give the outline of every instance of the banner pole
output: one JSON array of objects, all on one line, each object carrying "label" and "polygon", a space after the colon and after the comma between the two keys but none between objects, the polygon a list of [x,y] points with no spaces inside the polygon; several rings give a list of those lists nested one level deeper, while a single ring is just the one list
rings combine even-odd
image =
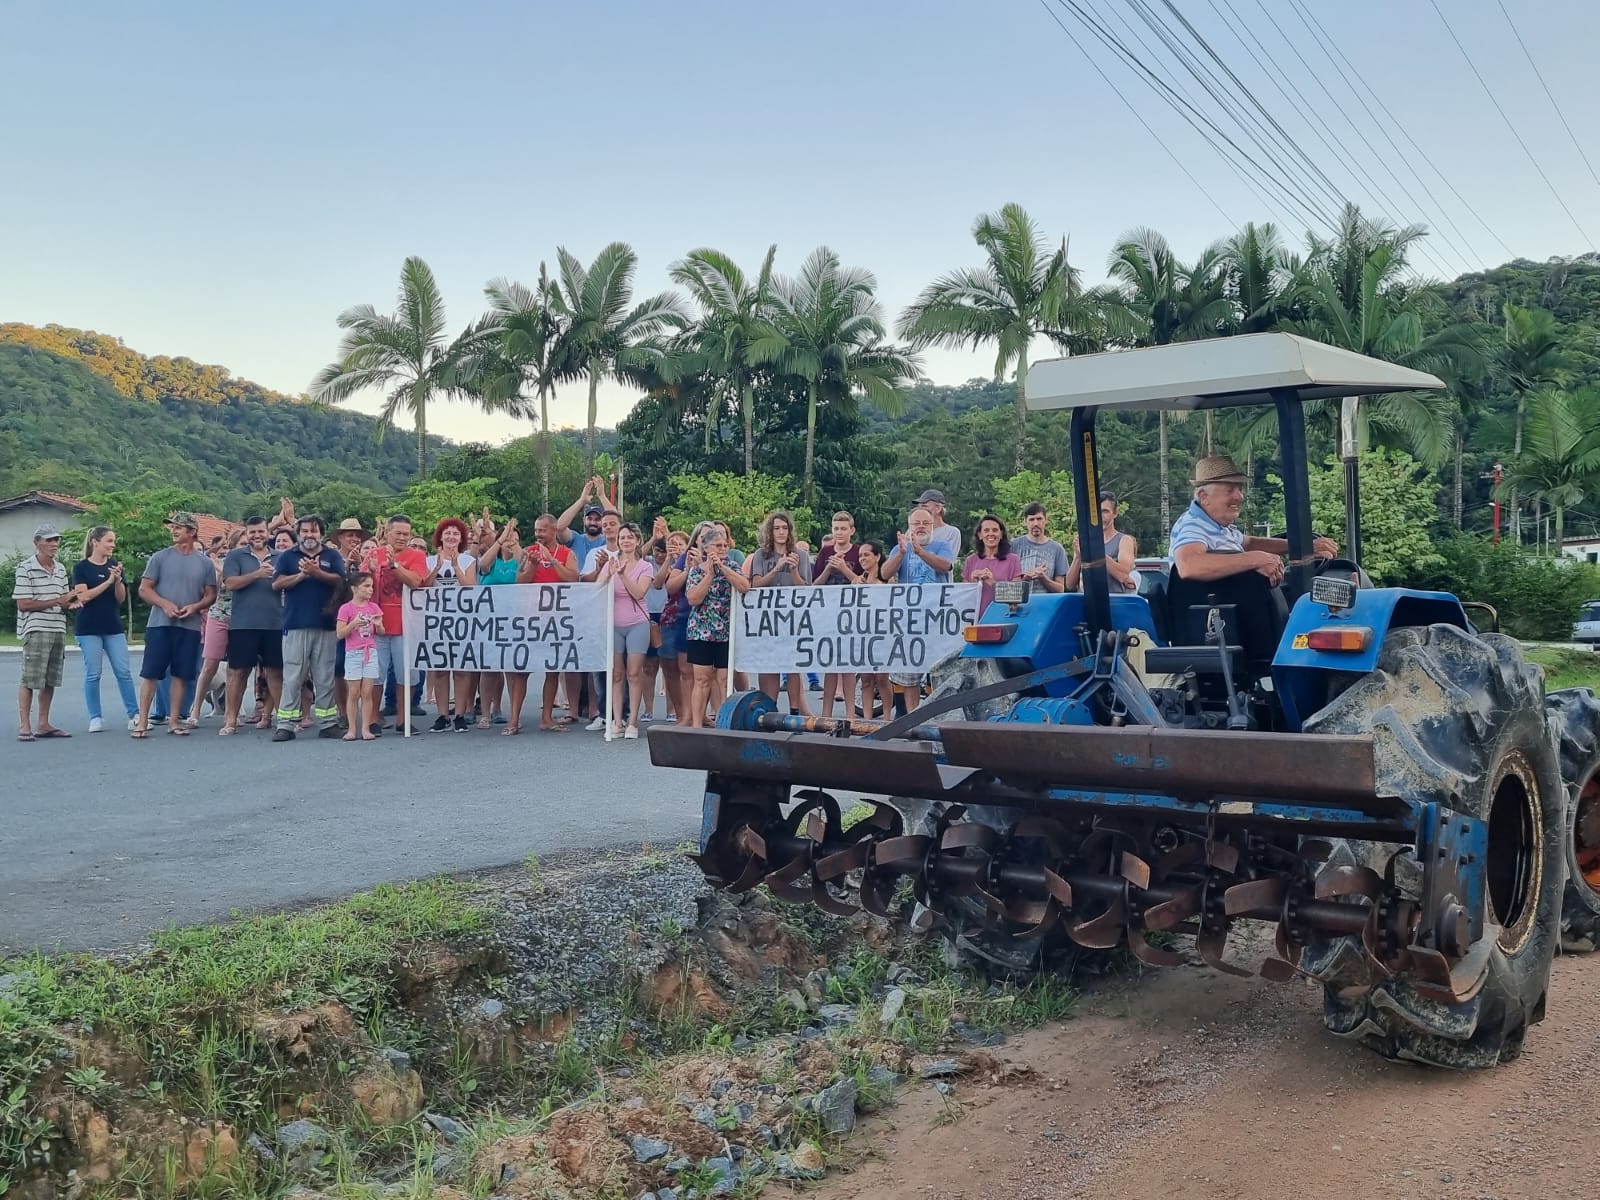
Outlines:
[{"label": "banner pole", "polygon": [[726,677],[726,686],[725,699],[733,696],[736,673],[737,628],[742,619],[743,599],[744,594],[733,588],[730,601],[729,656]]},{"label": "banner pole", "polygon": [[609,744],[613,739],[613,710],[619,698],[613,694],[617,684],[613,676],[613,669],[615,650],[615,628],[614,621],[615,587],[613,579],[606,578],[606,662],[604,672],[606,683],[604,690],[605,706],[603,714],[605,720],[604,739]]},{"label": "banner pole", "polygon": [[412,672],[410,664],[409,641],[405,616],[408,609],[409,589],[402,586],[402,631],[401,635],[403,659],[402,664],[403,711],[404,729],[403,737],[408,738],[413,736],[411,715],[412,705]]}]

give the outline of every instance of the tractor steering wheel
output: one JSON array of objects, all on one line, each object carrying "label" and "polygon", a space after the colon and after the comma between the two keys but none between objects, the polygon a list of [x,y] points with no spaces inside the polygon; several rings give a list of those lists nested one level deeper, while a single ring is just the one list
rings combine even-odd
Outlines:
[{"label": "tractor steering wheel", "polygon": [[1346,577],[1359,588],[1370,588],[1374,586],[1370,578],[1354,560],[1337,557],[1333,558],[1314,558],[1311,565],[1313,578],[1325,575],[1340,575]]}]

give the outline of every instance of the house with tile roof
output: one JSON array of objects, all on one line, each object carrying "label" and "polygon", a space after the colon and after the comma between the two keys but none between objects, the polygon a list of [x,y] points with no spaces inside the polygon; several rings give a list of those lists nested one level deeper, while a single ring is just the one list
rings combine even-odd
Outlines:
[{"label": "house with tile roof", "polygon": [[47,491],[33,491],[0,500],[0,559],[7,559],[18,553],[31,553],[33,549],[32,539],[34,530],[44,524],[51,524],[64,531],[80,523],[82,514],[92,510],[92,506],[74,497]]},{"label": "house with tile roof", "polygon": [[[33,531],[41,525],[50,524],[64,531],[83,525],[84,514],[94,512],[94,506],[75,497],[47,491],[35,491],[0,500],[0,559],[31,552]],[[215,537],[227,538],[240,524],[211,514],[196,512],[195,516],[200,527],[198,541],[201,546],[208,546]],[[77,558],[79,547],[69,547],[66,558]]]}]

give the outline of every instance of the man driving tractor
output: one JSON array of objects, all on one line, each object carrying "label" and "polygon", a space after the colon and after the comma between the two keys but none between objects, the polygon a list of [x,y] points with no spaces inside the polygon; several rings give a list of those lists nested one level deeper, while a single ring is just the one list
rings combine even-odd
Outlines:
[{"label": "man driving tractor", "polygon": [[[1170,539],[1170,553],[1178,575],[1186,580],[1213,581],[1253,571],[1265,576],[1271,586],[1281,585],[1285,572],[1283,557],[1289,550],[1287,539],[1252,537],[1237,525],[1248,477],[1228,455],[1201,457],[1196,463],[1193,477],[1194,497],[1188,509],[1173,523]],[[1315,557],[1332,559],[1338,555],[1337,542],[1319,535],[1313,541]]]}]

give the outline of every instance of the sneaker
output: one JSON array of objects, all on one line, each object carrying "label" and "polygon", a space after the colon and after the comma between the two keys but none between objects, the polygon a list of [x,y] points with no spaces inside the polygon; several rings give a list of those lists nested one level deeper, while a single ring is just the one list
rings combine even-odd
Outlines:
[{"label": "sneaker", "polygon": [[342,730],[337,723],[319,729],[317,736],[321,739],[339,738],[343,736],[343,730]]},{"label": "sneaker", "polygon": [[822,686],[819,676],[815,674],[808,674],[806,677],[808,690],[813,691],[820,691]]},{"label": "sneaker", "polygon": [[492,723],[496,725],[504,725],[508,723],[508,718],[502,713],[497,712],[493,716]]},{"label": "sneaker", "polygon": [[395,705],[390,704],[382,707],[380,711],[380,716],[387,717],[397,716],[397,709]]},{"label": "sneaker", "polygon": [[[419,704],[413,704],[411,711],[411,716],[427,716],[426,710]],[[391,713],[384,715],[393,715],[392,711]]]},{"label": "sneaker", "polygon": [[88,725],[88,733],[97,733],[102,731],[103,727],[103,722],[101,717],[90,718]]},{"label": "sneaker", "polygon": [[471,723],[467,717],[463,715],[458,715],[454,718],[453,725],[454,731],[459,732],[466,732],[471,728]]},{"label": "sneaker", "polygon": [[384,726],[379,722],[374,722],[369,725],[369,733],[374,737],[381,736]]},{"label": "sneaker", "polygon": [[436,719],[431,726],[429,732],[441,732],[450,730],[452,727],[450,717],[441,714]]},{"label": "sneaker", "polygon": [[602,732],[606,729],[607,723],[605,718],[597,716],[585,727],[586,731],[593,732]]},{"label": "sneaker", "polygon": [[651,723],[654,719],[653,714],[649,713],[645,713],[641,715],[640,719],[642,723]]},{"label": "sneaker", "polygon": [[638,727],[628,726],[623,734],[624,740],[637,740],[639,737],[639,731]]},{"label": "sneaker", "polygon": [[273,733],[272,742],[284,742],[291,741],[296,739],[296,734],[294,730],[287,728],[279,728]]},{"label": "sneaker", "polygon": [[128,718],[127,723],[127,729],[130,731],[137,729],[139,724],[139,719],[137,715],[133,715]]},{"label": "sneaker", "polygon": [[[202,718],[209,718],[214,717],[218,714],[220,710],[211,698],[208,696],[201,701],[199,716]],[[192,714],[190,720],[195,720]]]}]

